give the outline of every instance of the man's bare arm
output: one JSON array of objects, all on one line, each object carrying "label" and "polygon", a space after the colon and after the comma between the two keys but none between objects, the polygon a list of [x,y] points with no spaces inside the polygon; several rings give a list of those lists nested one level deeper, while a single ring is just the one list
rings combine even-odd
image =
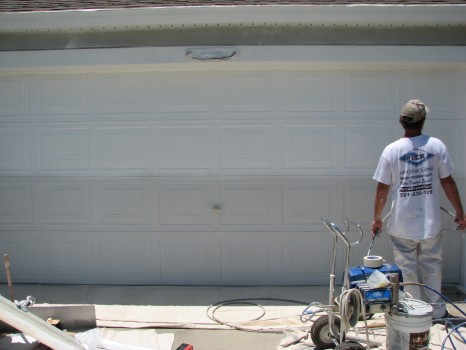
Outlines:
[{"label": "man's bare arm", "polygon": [[466,229],[466,220],[463,209],[457,186],[455,181],[452,176],[448,176],[440,179],[441,184],[448,199],[456,212],[455,222],[458,224],[458,230],[462,230]]},{"label": "man's bare arm", "polygon": [[377,232],[381,232],[383,224],[382,221],[382,213],[386,203],[388,196],[390,185],[385,184],[378,182],[375,195],[374,206],[374,212],[372,224],[372,233],[374,236]]}]

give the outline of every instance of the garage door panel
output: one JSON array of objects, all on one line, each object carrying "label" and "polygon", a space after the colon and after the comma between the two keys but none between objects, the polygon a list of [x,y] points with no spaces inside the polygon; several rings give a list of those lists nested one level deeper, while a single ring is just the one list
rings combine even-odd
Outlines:
[{"label": "garage door panel", "polygon": [[70,128],[56,129],[40,128],[37,132],[39,140],[40,163],[39,168],[42,170],[90,170],[89,128]]},{"label": "garage door panel", "polygon": [[174,234],[163,237],[160,241],[160,256],[162,275],[162,281],[165,283],[180,283],[180,281],[190,284],[216,284],[220,279],[221,273],[220,264],[219,239],[216,235],[199,233],[195,235],[189,234]]},{"label": "garage door panel", "polygon": [[214,169],[216,166],[215,158],[218,158],[213,140],[216,134],[213,127],[207,125],[177,126],[157,126],[156,135],[156,141],[157,143],[156,152],[158,160],[156,166],[161,171],[171,171],[179,169],[200,169],[207,171]]},{"label": "garage door panel", "polygon": [[283,110],[297,112],[337,112],[337,106],[336,99],[337,93],[337,73],[333,70],[326,71],[312,70],[306,71],[298,70],[300,71],[285,70],[283,73]]},{"label": "garage door panel", "polygon": [[462,236],[458,234],[458,231],[449,229],[452,226],[445,225],[442,227],[446,228],[442,231],[443,237],[443,247],[442,276],[444,283],[457,283],[460,279],[460,273],[464,272],[465,266],[458,268],[458,264],[457,260],[459,256],[460,257],[465,253],[461,251],[462,247]]},{"label": "garage door panel", "polygon": [[316,180],[303,182],[304,181],[287,182],[283,184],[283,224],[288,225],[304,225],[310,230],[311,226],[318,229],[321,221],[322,217],[340,217],[343,207],[340,199],[340,195],[343,188],[338,182],[325,179],[314,179]]},{"label": "garage door panel", "polygon": [[99,220],[100,224],[117,224],[140,225],[150,225],[151,221],[152,205],[151,207],[152,200],[151,196],[152,188],[149,183],[142,183],[138,184],[130,183],[115,183],[113,184],[105,184],[100,187],[99,194]]},{"label": "garage door panel", "polygon": [[220,165],[222,169],[271,169],[275,168],[276,162],[275,156],[278,150],[277,146],[274,142],[275,131],[273,126],[254,127],[240,126],[232,127],[220,127],[221,143]]},{"label": "garage door panel", "polygon": [[52,74],[48,75],[37,75],[37,112],[41,115],[63,115],[86,114],[89,112],[88,94],[88,83],[87,74]]},{"label": "garage door panel", "polygon": [[25,183],[17,183],[12,182],[8,183],[0,184],[0,223],[5,224],[29,224],[33,223],[33,208],[32,203],[33,193],[31,184]]},{"label": "garage door panel", "polygon": [[36,260],[38,281],[46,283],[69,282],[72,276],[73,283],[88,283],[96,280],[96,276],[94,273],[94,268],[96,264],[93,253],[93,248],[94,244],[93,237],[88,234],[79,233],[47,232],[38,232],[35,236]]},{"label": "garage door panel", "polygon": [[174,72],[165,72],[155,73],[151,76],[154,94],[151,98],[154,105],[153,109],[161,113],[179,113],[192,115],[194,113],[210,114],[213,108],[214,100],[212,96],[215,91],[211,81],[211,75],[203,71],[178,71]]},{"label": "garage door panel", "polygon": [[213,187],[211,184],[193,183],[189,184],[183,183],[174,183],[170,184],[162,183],[158,185],[158,202],[160,225],[213,225],[212,207],[216,201],[213,195]]},{"label": "garage door panel", "polygon": [[44,183],[38,184],[40,202],[36,207],[38,211],[39,221],[43,224],[91,224],[91,192],[90,185],[85,183],[54,183]]},{"label": "garage door panel", "polygon": [[147,170],[150,168],[149,153],[149,136],[150,132],[148,127],[121,127],[117,128],[97,128],[97,138],[99,141],[99,147],[98,151],[99,157],[99,168],[106,170],[114,170],[137,169]]},{"label": "garage door panel", "polygon": [[280,204],[276,201],[280,198],[277,194],[278,187],[273,182],[249,183],[238,182],[240,183],[225,183],[221,185],[221,191],[220,204],[222,202],[221,223],[227,225],[271,225],[277,222],[277,209]]},{"label": "garage door panel", "polygon": [[0,171],[28,171],[32,170],[32,157],[31,146],[33,143],[29,129],[27,128],[2,127],[0,130]]},{"label": "garage door panel", "polygon": [[221,248],[222,256],[222,280],[228,283],[253,283],[262,284],[266,283],[275,284],[280,284],[280,279],[282,275],[281,248],[281,240],[274,236],[263,235],[256,233],[251,233],[246,236],[246,232],[237,233],[237,237],[226,237],[222,239],[222,244]]},{"label": "garage door panel", "polygon": [[[0,159],[0,175],[6,175],[105,175],[114,176],[143,174],[156,176],[165,174],[190,175],[230,174],[253,175],[279,174],[292,175],[346,174],[365,175],[372,172],[385,145],[402,136],[400,128],[392,123],[381,124],[353,122],[351,127],[340,121],[332,126],[324,123],[258,123],[252,127],[240,122],[226,126],[186,123],[164,125],[163,123],[134,123],[111,127],[91,124],[86,128],[75,125],[57,125],[53,128],[17,126],[6,124],[0,132]],[[451,130],[461,130],[461,122],[450,122],[447,127],[433,120],[426,128],[426,132],[434,131],[449,144],[453,155],[457,146],[453,142],[461,143],[457,135],[447,133]]]},{"label": "garage door panel", "polygon": [[341,198],[342,185],[352,178],[339,176],[329,177],[260,177],[256,176],[244,178],[190,176],[189,178],[163,177],[146,178],[144,183],[138,177],[116,178],[98,178],[58,177],[53,180],[41,177],[29,177],[20,179],[3,177],[0,188],[4,190],[4,195],[0,197],[3,219],[0,223],[1,228],[31,229],[33,224],[36,229],[112,230],[121,231],[131,229],[137,231],[167,230],[174,231],[211,231],[215,230],[230,231],[232,225],[246,229],[275,231],[286,230],[299,231],[320,228],[320,218],[327,215],[340,216],[343,210]]},{"label": "garage door panel", "polygon": [[330,232],[325,232],[319,233],[313,232],[309,232],[299,236],[292,234],[283,241],[283,282],[295,284],[300,284],[305,285],[309,284],[314,285],[321,285],[329,282],[328,277],[331,270],[333,254],[332,245],[333,239]]},{"label": "garage door panel", "polygon": [[28,75],[9,75],[5,76],[0,76],[0,116],[9,116],[26,115],[30,113],[30,80]]},{"label": "garage door panel", "polygon": [[272,112],[278,109],[280,100],[275,98],[279,89],[279,83],[277,74],[272,71],[262,71],[252,70],[250,71],[237,71],[225,72],[218,75],[216,87],[217,88],[216,95],[218,99],[219,110],[225,112]]},{"label": "garage door panel", "polygon": [[96,113],[103,114],[110,114],[114,115],[123,114],[127,117],[129,113],[146,114],[149,112],[149,76],[144,72],[130,72],[118,74],[113,73],[105,74],[98,74],[94,76],[95,82],[95,94],[93,94],[93,101]]},{"label": "garage door panel", "polygon": [[345,213],[344,211],[345,218],[349,218],[356,223],[365,224],[372,222],[374,193],[375,193],[376,183],[375,181],[369,181],[361,179],[361,180],[348,181],[345,185],[344,192]]},{"label": "garage door panel", "polygon": [[369,112],[374,115],[374,111],[381,112],[391,112],[399,107],[396,103],[397,81],[397,74],[392,71],[376,71],[366,70],[364,71],[350,71],[345,73],[345,97],[344,110],[350,112]]},{"label": "garage door panel", "polygon": [[101,262],[101,280],[105,283],[121,283],[132,284],[145,283],[160,279],[160,269],[157,260],[153,259],[152,255],[157,255],[159,252],[154,244],[152,234],[144,233],[125,232],[127,233],[109,232],[111,233],[100,234],[100,239],[98,244],[99,250],[98,258]]},{"label": "garage door panel", "polygon": [[[34,239],[31,239],[31,232],[11,231],[0,231],[0,253],[3,255],[8,254],[10,262],[10,268],[12,280],[16,283],[20,283],[34,281],[36,277],[36,260]],[[0,269],[0,278],[2,281],[6,281],[6,269]]]},{"label": "garage door panel", "polygon": [[283,167],[286,169],[313,169],[324,168],[328,171],[330,169],[336,169],[339,165],[339,159],[337,151],[340,147],[339,143],[338,130],[336,127],[326,126],[310,126],[306,125],[288,126],[284,125],[282,129],[283,139]]},{"label": "garage door panel", "polygon": [[[410,98],[420,98],[428,101],[433,110],[454,119],[461,119],[461,72],[457,70],[421,68],[408,71],[396,68],[383,70],[377,69],[333,68],[327,71],[321,67],[314,68],[288,69],[282,67],[275,69],[237,69],[225,72],[221,69],[204,70],[188,68],[171,72],[167,69],[129,70],[125,73],[102,73],[83,70],[82,74],[66,72],[49,74],[5,74],[0,77],[0,115],[5,116],[4,120],[12,120],[12,116],[27,116],[28,120],[65,119],[75,119],[90,118],[95,120],[112,119],[156,118],[243,117],[242,113],[255,112],[255,116],[281,118],[284,112],[290,116],[319,118],[326,114],[335,117],[353,116],[367,118],[384,118],[389,114],[398,113],[400,102]],[[438,114],[435,118],[444,118]]]}]

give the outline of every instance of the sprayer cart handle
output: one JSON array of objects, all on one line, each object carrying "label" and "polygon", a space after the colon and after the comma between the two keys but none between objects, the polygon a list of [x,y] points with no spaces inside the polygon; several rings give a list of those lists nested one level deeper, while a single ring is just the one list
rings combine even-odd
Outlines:
[{"label": "sprayer cart handle", "polygon": [[[335,238],[340,238],[344,243],[347,247],[348,247],[359,244],[362,241],[363,237],[363,232],[361,226],[355,223],[348,219],[345,219],[346,229],[345,231],[341,231],[341,229],[333,223],[328,220],[325,216],[322,220],[322,221],[327,228],[332,232]],[[346,235],[350,230],[350,226],[353,225],[357,227],[359,232],[359,239],[353,242],[349,241]]]}]

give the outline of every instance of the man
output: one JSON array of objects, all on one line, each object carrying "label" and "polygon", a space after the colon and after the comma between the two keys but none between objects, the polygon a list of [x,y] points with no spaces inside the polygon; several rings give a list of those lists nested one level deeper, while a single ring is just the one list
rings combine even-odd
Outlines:
[{"label": "man", "polygon": [[[375,197],[372,235],[382,231],[382,214],[389,192],[392,200],[391,213],[387,227],[393,249],[395,262],[402,271],[404,281],[421,283],[439,292],[441,291],[442,253],[440,205],[439,198],[442,187],[456,214],[455,220],[458,230],[465,230],[466,222],[462,205],[456,184],[452,176],[453,166],[446,147],[439,139],[422,134],[423,127],[428,109],[422,101],[410,100],[402,108],[399,121],[404,130],[404,137],[388,145],[384,150],[373,178],[378,181]],[[447,317],[445,304],[439,295],[425,288],[421,288],[427,302],[431,303],[434,309],[433,319]],[[405,290],[415,298],[421,300],[421,289],[417,286],[406,286]]]}]

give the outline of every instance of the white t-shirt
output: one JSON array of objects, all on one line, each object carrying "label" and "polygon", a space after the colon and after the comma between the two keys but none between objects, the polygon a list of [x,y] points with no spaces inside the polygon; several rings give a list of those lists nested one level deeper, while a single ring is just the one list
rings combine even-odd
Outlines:
[{"label": "white t-shirt", "polygon": [[373,178],[377,181],[391,186],[390,192],[392,200],[391,213],[387,228],[389,234],[394,236],[415,239],[426,239],[436,237],[440,232],[441,227],[439,198],[441,186],[440,178],[448,177],[453,172],[453,166],[446,147],[439,139],[424,134],[413,138],[402,138],[392,143],[385,148],[380,158],[379,163]]}]

